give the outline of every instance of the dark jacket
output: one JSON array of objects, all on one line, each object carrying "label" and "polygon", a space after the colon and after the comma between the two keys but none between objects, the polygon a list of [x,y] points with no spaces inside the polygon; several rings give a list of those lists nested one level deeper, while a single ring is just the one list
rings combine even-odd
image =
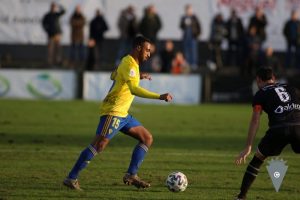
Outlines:
[{"label": "dark jacket", "polygon": [[120,16],[118,20],[118,27],[120,31],[120,37],[124,39],[130,39],[135,37],[138,31],[138,24],[137,19],[135,15],[127,12],[125,11],[123,11]]},{"label": "dark jacket", "polygon": [[[234,22],[234,20],[230,18],[227,22],[226,24],[227,32],[227,37],[229,41],[241,41],[243,39],[244,35],[244,29],[241,19],[239,18],[236,19],[236,22]],[[234,38],[233,34],[232,36],[232,32],[231,30],[233,26],[237,26],[235,27],[236,29],[236,38]]]},{"label": "dark jacket", "polygon": [[165,49],[164,49],[160,52],[161,66],[161,72],[164,73],[170,73],[171,71],[173,58],[175,57],[175,52],[174,50],[170,51],[168,51]]},{"label": "dark jacket", "polygon": [[96,42],[97,43],[102,41],[103,39],[103,34],[108,30],[108,26],[103,16],[99,15],[100,16],[97,16],[91,21],[90,26],[90,39],[94,39]]},{"label": "dark jacket", "polygon": [[63,7],[60,7],[60,11],[58,12],[49,12],[43,17],[42,21],[42,25],[48,36],[48,37],[52,37],[58,34],[61,34],[62,32],[61,27],[59,22],[59,18],[65,13],[65,11]]},{"label": "dark jacket", "polygon": [[218,45],[220,45],[225,37],[226,37],[227,33],[226,25],[224,21],[223,20],[219,20],[215,17],[212,22],[211,26],[210,41],[212,43]]},{"label": "dark jacket", "polygon": [[84,31],[85,19],[83,15],[78,13],[74,13],[71,18],[70,20],[71,30],[71,39],[72,43],[82,43],[84,39]]},{"label": "dark jacket", "polygon": [[266,15],[263,15],[262,20],[258,20],[256,17],[256,16],[251,17],[248,29],[249,31],[251,27],[254,26],[257,28],[257,32],[262,41],[266,40],[266,33],[265,29],[267,24],[267,20],[265,16]]},{"label": "dark jacket", "polygon": [[185,38],[186,31],[190,26],[192,33],[192,34],[194,38],[197,38],[201,33],[201,26],[199,21],[195,15],[192,15],[191,18],[191,23],[189,24],[186,23],[186,18],[187,20],[188,16],[184,16],[181,18],[180,27],[184,32],[184,36]]},{"label": "dark jacket", "polygon": [[295,43],[300,44],[300,20],[294,20],[296,21],[290,20],[288,20],[285,24],[284,26],[283,33],[285,37],[288,42],[297,42]]},{"label": "dark jacket", "polygon": [[157,38],[157,34],[161,27],[162,26],[161,21],[158,15],[157,14],[153,15],[148,15],[147,13],[142,19],[139,27],[141,34],[148,38],[153,42],[155,42]]}]

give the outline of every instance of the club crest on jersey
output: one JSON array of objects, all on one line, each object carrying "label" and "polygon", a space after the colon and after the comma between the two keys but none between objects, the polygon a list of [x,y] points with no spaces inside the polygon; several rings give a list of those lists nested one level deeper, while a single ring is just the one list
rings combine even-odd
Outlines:
[{"label": "club crest on jersey", "polygon": [[136,75],[136,73],[134,69],[130,69],[129,76],[131,77],[135,77]]}]

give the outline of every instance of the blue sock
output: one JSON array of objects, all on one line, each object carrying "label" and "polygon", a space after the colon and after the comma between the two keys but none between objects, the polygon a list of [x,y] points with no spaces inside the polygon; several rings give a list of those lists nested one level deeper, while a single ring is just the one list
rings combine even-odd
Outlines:
[{"label": "blue sock", "polygon": [[127,173],[134,175],[138,173],[137,172],[140,166],[143,161],[146,154],[148,150],[148,147],[145,145],[141,143],[139,143],[135,148],[132,154],[131,162],[130,163],[129,167],[127,171]]},{"label": "blue sock", "polygon": [[77,179],[78,176],[80,171],[84,169],[90,161],[97,153],[97,152],[93,146],[91,145],[90,144],[87,148],[82,151],[77,161],[74,166],[70,172],[68,176],[71,179]]}]

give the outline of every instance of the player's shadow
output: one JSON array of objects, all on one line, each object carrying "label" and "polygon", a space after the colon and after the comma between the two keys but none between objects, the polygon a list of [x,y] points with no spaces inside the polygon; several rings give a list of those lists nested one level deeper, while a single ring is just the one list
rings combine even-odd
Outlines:
[{"label": "player's shadow", "polygon": [[[182,149],[189,150],[187,149],[221,150],[232,149],[240,150],[244,142],[244,138],[235,137],[226,135],[217,137],[211,136],[203,136],[199,135],[191,136],[177,136],[155,135],[154,140],[153,146],[168,149],[168,148],[173,149]],[[45,134],[41,133],[39,134],[21,133],[7,134],[2,132],[0,135],[0,144],[11,145],[22,145],[45,146],[75,146],[73,147],[85,146],[90,143],[94,136],[94,133],[86,134],[73,134],[75,135],[55,133],[51,134]],[[131,147],[135,145],[137,141],[136,140],[121,133],[120,133],[111,140],[109,145],[114,146]]]}]

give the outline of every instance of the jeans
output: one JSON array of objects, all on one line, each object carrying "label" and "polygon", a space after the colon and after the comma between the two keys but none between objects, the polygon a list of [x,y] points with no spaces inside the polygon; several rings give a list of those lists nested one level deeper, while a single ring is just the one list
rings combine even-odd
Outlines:
[{"label": "jeans", "polygon": [[295,68],[300,69],[300,45],[298,45],[296,41],[292,42],[288,42],[287,45],[286,57],[286,61],[285,63],[287,68],[294,67],[292,68],[297,67]]},{"label": "jeans", "polygon": [[187,61],[190,65],[192,70],[196,70],[198,66],[198,44],[197,39],[191,38],[184,38],[183,41],[183,48],[184,52],[183,52],[185,57]]},{"label": "jeans", "polygon": [[70,60],[73,62],[83,62],[85,58],[84,46],[83,43],[73,43],[71,44],[70,55]]}]

